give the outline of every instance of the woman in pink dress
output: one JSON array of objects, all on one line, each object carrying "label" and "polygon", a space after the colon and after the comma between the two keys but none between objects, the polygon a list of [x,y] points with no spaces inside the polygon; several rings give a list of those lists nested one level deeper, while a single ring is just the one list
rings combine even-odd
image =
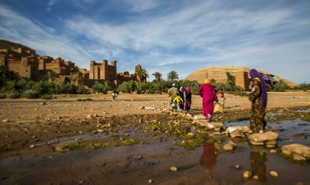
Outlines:
[{"label": "woman in pink dress", "polygon": [[218,100],[214,86],[210,83],[209,79],[204,79],[204,84],[200,86],[198,90],[198,94],[202,97],[202,104],[204,116],[206,117],[208,122],[210,123],[214,108],[214,102],[218,102]]}]

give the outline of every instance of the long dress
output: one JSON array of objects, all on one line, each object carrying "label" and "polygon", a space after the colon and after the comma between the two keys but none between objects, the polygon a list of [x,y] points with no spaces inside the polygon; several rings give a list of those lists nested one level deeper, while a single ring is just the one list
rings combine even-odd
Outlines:
[{"label": "long dress", "polygon": [[249,96],[249,100],[251,101],[252,105],[251,105],[250,124],[250,128],[254,133],[258,133],[261,129],[263,132],[266,125],[266,122],[264,118],[265,117],[265,113],[267,102],[267,94],[266,96],[265,105],[263,106],[261,106],[261,84],[259,80],[254,79],[253,82],[253,86],[252,91]]},{"label": "long dress", "polygon": [[205,117],[210,118],[213,113],[214,107],[214,101],[218,102],[218,99],[213,85],[208,83],[209,84],[204,84],[200,86],[198,90],[198,94],[203,98],[202,100],[202,104],[204,116],[207,116]]}]

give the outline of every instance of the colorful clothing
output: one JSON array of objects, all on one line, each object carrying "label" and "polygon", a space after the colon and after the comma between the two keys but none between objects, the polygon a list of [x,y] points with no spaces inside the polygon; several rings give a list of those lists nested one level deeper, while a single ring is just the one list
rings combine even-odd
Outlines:
[{"label": "colorful clothing", "polygon": [[208,83],[204,83],[206,84],[201,85],[198,90],[198,94],[203,98],[202,100],[202,104],[204,116],[206,116],[209,122],[211,119],[211,117],[213,113],[214,107],[214,101],[218,102],[218,99],[214,88],[212,84]]},{"label": "colorful clothing", "polygon": [[186,112],[189,113],[190,111],[190,110],[192,99],[192,95],[189,87],[186,87],[185,91],[184,92],[184,110],[188,111]]},{"label": "colorful clothing", "polygon": [[180,111],[181,110],[181,106],[183,103],[183,102],[182,98],[178,95],[174,98],[173,102],[176,104],[177,108],[177,110]]},{"label": "colorful clothing", "polygon": [[203,154],[199,162],[201,165],[205,166],[206,170],[207,173],[211,172],[211,171],[213,167],[216,163],[217,157],[216,149],[215,148],[214,143],[210,142],[206,142],[203,147]]},{"label": "colorful clothing", "polygon": [[[249,96],[249,100],[250,100],[252,104],[251,106],[250,125],[251,130],[255,133],[259,133],[260,131],[264,131],[266,124],[265,117],[265,113],[267,104],[267,100],[266,85],[264,79],[254,74],[257,72],[256,69],[254,73],[251,69],[250,74],[250,75],[252,79],[252,83],[253,87],[251,92]],[[252,75],[251,72],[251,70],[252,71]]]}]

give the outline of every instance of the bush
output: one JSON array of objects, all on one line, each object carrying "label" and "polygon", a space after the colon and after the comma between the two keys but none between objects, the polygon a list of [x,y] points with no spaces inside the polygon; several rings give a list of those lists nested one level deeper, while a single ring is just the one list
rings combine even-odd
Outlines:
[{"label": "bush", "polygon": [[107,89],[104,84],[100,83],[97,81],[96,81],[94,85],[92,87],[92,93],[95,93],[93,94],[97,93],[101,93],[106,94],[107,93]]},{"label": "bush", "polygon": [[80,85],[77,87],[76,93],[79,94],[88,94],[88,91],[84,86]]},{"label": "bush", "polygon": [[16,99],[20,97],[20,94],[18,92],[15,92],[7,94],[7,97],[11,99]]},{"label": "bush", "polygon": [[44,99],[51,99],[52,97],[52,95],[50,94],[44,94],[44,96],[43,94],[41,98]]},{"label": "bush", "polygon": [[291,88],[282,80],[280,80],[280,81],[276,83],[273,87],[273,91],[278,92],[283,92],[288,89]]},{"label": "bush", "polygon": [[39,97],[39,93],[34,90],[28,90],[24,92],[21,94],[22,99],[23,98],[30,98],[28,99],[38,98]]},{"label": "bush", "polygon": [[3,99],[7,97],[6,94],[2,93],[0,93],[0,99]]}]

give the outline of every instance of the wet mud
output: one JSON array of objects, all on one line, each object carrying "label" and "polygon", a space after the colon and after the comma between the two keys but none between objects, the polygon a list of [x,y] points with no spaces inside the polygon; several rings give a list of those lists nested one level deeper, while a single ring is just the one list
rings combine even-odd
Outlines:
[{"label": "wet mud", "polygon": [[[183,113],[160,112],[145,114],[136,114],[128,116],[113,116],[91,113],[87,116],[69,116],[65,113],[52,116],[37,115],[37,119],[25,116],[21,120],[17,114],[16,119],[7,120],[1,124],[0,177],[0,184],[170,184],[291,184],[310,183],[310,161],[297,162],[281,155],[278,149],[285,144],[298,143],[310,146],[309,138],[310,134],[309,109],[302,107],[294,109],[273,109],[269,111],[266,117],[268,124],[267,130],[272,130],[279,134],[278,144],[275,149],[278,153],[271,153],[269,148],[251,146],[246,139],[230,138],[223,134],[214,135],[212,131],[194,124],[192,116],[201,114],[201,109],[193,109],[191,118]],[[226,127],[234,125],[249,125],[249,112],[240,110],[215,114],[212,121],[223,121]],[[187,140],[186,135],[189,131],[200,137],[191,138],[195,147],[188,148],[181,144]],[[244,178],[242,173],[247,169],[260,178],[256,180]],[[222,146],[228,142],[236,147],[232,153],[224,151]],[[278,178],[270,175],[270,171],[275,171],[279,174]],[[57,147],[64,146],[69,143],[67,147],[60,148],[65,150],[56,151]],[[178,171],[171,171],[170,167],[176,167]]]}]

